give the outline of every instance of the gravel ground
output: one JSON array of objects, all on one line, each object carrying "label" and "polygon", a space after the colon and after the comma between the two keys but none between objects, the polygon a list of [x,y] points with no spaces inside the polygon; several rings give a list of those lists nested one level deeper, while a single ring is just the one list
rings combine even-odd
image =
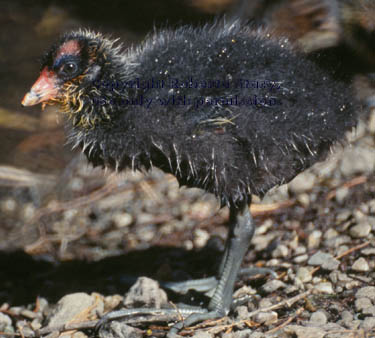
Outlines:
[{"label": "gravel ground", "polygon": [[[0,292],[0,337],[20,336],[25,337],[94,337],[93,325],[105,313],[116,308],[145,306],[161,307],[182,302],[192,304],[205,304],[208,298],[195,292],[180,296],[160,288],[159,283],[214,276],[226,234],[227,208],[220,209],[214,197],[196,189],[179,188],[174,178],[157,170],[147,174],[127,172],[117,175],[90,168],[81,156],[61,147],[63,136],[61,129],[50,128],[23,136],[27,139],[15,148],[18,152],[0,167]],[[351,144],[338,146],[328,160],[313,167],[288,184],[273,190],[261,201],[255,199],[252,209],[258,228],[242,267],[256,265],[273,269],[278,276],[241,276],[236,286],[235,296],[245,301],[223,320],[208,322],[183,331],[180,335],[199,338],[220,337],[226,338],[295,337],[375,337],[375,111],[368,121],[361,122],[355,133],[348,135]],[[110,323],[100,330],[99,337],[163,337],[171,324],[179,317],[159,313],[152,316],[141,315]],[[27,145],[46,138],[56,140],[49,150],[40,154],[46,144],[29,149]],[[46,114],[36,118],[47,123]]]}]

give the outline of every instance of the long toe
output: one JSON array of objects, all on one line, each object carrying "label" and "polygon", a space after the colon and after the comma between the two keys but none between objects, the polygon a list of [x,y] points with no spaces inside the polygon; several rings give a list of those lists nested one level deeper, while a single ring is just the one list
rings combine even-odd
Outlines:
[{"label": "long toe", "polygon": [[183,321],[180,321],[174,325],[172,327],[168,333],[166,338],[175,338],[177,333],[184,327],[187,327],[203,321],[216,319],[221,318],[225,315],[220,311],[209,311],[211,312],[199,313],[195,313],[191,315]]},{"label": "long toe", "polygon": [[180,294],[185,294],[191,290],[203,293],[210,297],[210,292],[214,290],[218,284],[218,280],[214,277],[208,277],[210,278],[205,278],[193,280],[184,281],[180,282],[167,282],[161,283],[162,287],[173,291],[174,292]]},{"label": "long toe", "polygon": [[248,268],[244,268],[239,271],[239,276],[245,276],[249,277],[257,275],[263,275],[270,274],[273,278],[277,278],[277,273],[275,273],[272,269],[266,268],[250,267]]}]

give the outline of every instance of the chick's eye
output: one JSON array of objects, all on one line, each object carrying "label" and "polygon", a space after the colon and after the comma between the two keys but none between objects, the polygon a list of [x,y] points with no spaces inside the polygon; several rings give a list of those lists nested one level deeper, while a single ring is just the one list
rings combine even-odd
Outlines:
[{"label": "chick's eye", "polygon": [[67,76],[72,76],[76,74],[78,70],[78,67],[77,63],[73,62],[68,62],[64,64],[60,67],[59,73],[62,75]]}]

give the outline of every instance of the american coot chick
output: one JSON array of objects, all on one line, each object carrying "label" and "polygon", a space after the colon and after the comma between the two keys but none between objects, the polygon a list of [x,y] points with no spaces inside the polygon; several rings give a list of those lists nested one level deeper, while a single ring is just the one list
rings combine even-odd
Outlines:
[{"label": "american coot chick", "polygon": [[148,37],[140,46],[124,51],[102,35],[80,30],[65,35],[44,57],[40,76],[21,103],[26,106],[43,103],[60,105],[62,113],[67,115],[71,143],[80,147],[93,165],[107,167],[120,171],[127,168],[138,169],[150,169],[154,166],[175,175],[180,184],[203,189],[216,195],[230,210],[230,229],[217,280],[212,285],[216,287],[207,309],[202,309],[173,327],[171,333],[201,320],[224,316],[230,310],[234,285],[242,261],[254,232],[254,222],[248,208],[252,194],[263,195],[272,187],[288,182],[299,173],[325,157],[334,143],[344,137],[345,132],[355,126],[357,118],[348,85],[337,81],[314,64],[292,50],[285,39],[275,40],[263,31],[253,32],[234,23],[217,22],[199,29],[188,27],[158,32]]}]

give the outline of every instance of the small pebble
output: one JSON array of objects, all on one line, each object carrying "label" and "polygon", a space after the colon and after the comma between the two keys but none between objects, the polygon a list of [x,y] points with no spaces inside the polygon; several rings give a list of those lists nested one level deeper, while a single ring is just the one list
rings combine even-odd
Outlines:
[{"label": "small pebble", "polygon": [[320,251],[319,251],[309,258],[308,263],[310,265],[316,266],[320,266],[324,269],[329,270],[335,270],[339,267],[340,262],[331,255]]},{"label": "small pebble", "polygon": [[254,320],[258,323],[268,325],[270,325],[274,323],[278,320],[278,315],[276,312],[272,311],[268,312],[261,312],[256,315],[255,314]]},{"label": "small pebble", "polygon": [[297,246],[294,250],[295,254],[298,255],[305,254],[307,250],[306,251],[306,247],[302,246]]},{"label": "small pebble", "polygon": [[194,245],[192,241],[191,240],[187,240],[183,242],[183,247],[187,250],[192,250],[194,247]]},{"label": "small pebble", "polygon": [[39,315],[39,314],[33,311],[27,309],[23,309],[25,310],[22,310],[20,314],[24,317],[25,317],[29,319],[34,319],[38,317]]},{"label": "small pebble", "polygon": [[363,238],[368,236],[371,231],[371,227],[370,224],[366,223],[361,223],[351,227],[349,232],[352,237],[355,238]]},{"label": "small pebble", "polygon": [[336,237],[340,234],[335,230],[336,229],[330,228],[324,233],[324,238],[327,239],[331,239]]},{"label": "small pebble", "polygon": [[374,153],[372,149],[363,147],[360,151],[356,148],[349,148],[345,150],[343,159],[342,160],[340,169],[344,176],[348,177],[356,174],[363,173],[372,173],[375,169]]},{"label": "small pebble", "polygon": [[35,319],[31,322],[31,324],[30,325],[33,330],[39,330],[42,326],[41,322],[39,321],[41,320]]},{"label": "small pebble", "polygon": [[11,313],[15,314],[16,315],[20,315],[21,311],[25,308],[23,308],[19,306],[15,306],[10,308]]},{"label": "small pebble", "polygon": [[360,208],[353,210],[353,215],[355,219],[355,222],[359,224],[360,223],[366,222],[367,216],[367,211],[364,211]]},{"label": "small pebble", "polygon": [[307,193],[303,193],[298,195],[297,200],[302,206],[307,207],[309,206],[310,202],[310,197]]},{"label": "small pebble", "polygon": [[141,213],[137,215],[137,223],[142,224],[152,223],[154,219],[154,216],[151,214],[145,213]]},{"label": "small pebble", "polygon": [[278,280],[271,280],[262,286],[263,291],[267,293],[271,293],[281,288],[285,288],[287,286],[282,281]]},{"label": "small pebble", "polygon": [[269,219],[265,220],[260,226],[256,228],[255,233],[257,236],[265,234],[271,227],[272,229],[273,224],[273,220]]},{"label": "small pebble", "polygon": [[259,309],[267,308],[273,305],[274,305],[274,304],[271,299],[272,298],[262,298],[259,303]]},{"label": "small pebble", "polygon": [[329,282],[322,282],[324,283],[320,283],[316,285],[315,284],[315,289],[320,292],[327,294],[334,294],[334,291],[331,283]]},{"label": "small pebble", "polygon": [[355,306],[357,311],[362,311],[362,310],[372,306],[371,300],[369,298],[363,297],[361,298],[357,298],[355,302]]},{"label": "small pebble", "polygon": [[364,272],[369,271],[369,266],[366,260],[362,257],[361,257],[355,261],[352,266],[352,269],[356,271],[360,271]]},{"label": "small pebble", "polygon": [[206,201],[198,201],[200,202],[193,203],[191,206],[191,207],[190,211],[193,217],[199,219],[205,219],[209,218],[212,214],[213,211],[211,203],[210,203]]},{"label": "small pebble", "polygon": [[362,322],[363,321],[358,320],[354,320],[352,321],[347,323],[347,327],[352,330],[357,330],[360,326]]},{"label": "small pebble", "polygon": [[336,247],[335,253],[336,255],[340,255],[344,253],[348,250],[349,250],[349,247],[345,245],[343,245],[341,246],[337,248]]},{"label": "small pebble", "polygon": [[132,327],[120,322],[121,321],[111,321],[108,326],[109,327],[105,327],[99,331],[99,338],[142,338],[143,336],[142,331],[138,329]]},{"label": "small pebble", "polygon": [[[321,328],[327,331],[328,333],[332,331],[339,332],[345,331],[344,327],[343,327],[337,323],[328,322],[328,323],[321,326]],[[331,335],[327,334],[326,338],[331,338]],[[339,336],[342,337],[342,335]],[[349,338],[348,336],[347,338]]]},{"label": "small pebble", "polygon": [[316,179],[315,175],[309,172],[303,172],[294,178],[289,184],[289,186],[290,190],[296,194],[304,193],[304,192],[312,190],[315,184]]},{"label": "small pebble", "polygon": [[244,320],[248,318],[249,314],[247,306],[238,306],[235,311],[236,312],[238,317],[240,320]]},{"label": "small pebble", "polygon": [[336,286],[336,293],[340,293],[343,292],[343,287],[340,286]]},{"label": "small pebble", "polygon": [[25,320],[20,320],[16,322],[16,326],[21,333],[22,331],[23,336],[28,336],[26,337],[32,336],[30,337],[34,336],[34,334],[33,330],[29,327],[29,323]]},{"label": "small pebble", "polygon": [[145,307],[150,307],[161,308],[161,306],[167,304],[167,296],[164,290],[162,290],[157,282],[149,278],[145,277],[139,277],[135,284],[130,288],[128,292],[125,296],[123,302],[126,307],[132,308],[147,306]]},{"label": "small pebble", "polygon": [[323,338],[326,334],[325,330],[315,327],[309,327],[297,325],[288,325],[281,331],[285,334],[281,337],[285,337],[306,338]]},{"label": "small pebble", "polygon": [[233,295],[233,298],[238,298],[250,295],[254,295],[258,292],[257,291],[249,286],[245,285],[235,291]]},{"label": "small pebble", "polygon": [[131,214],[125,213],[118,213],[113,216],[113,220],[117,228],[122,228],[128,226],[133,222],[133,218]]},{"label": "small pebble", "polygon": [[369,298],[372,302],[375,302],[375,286],[367,286],[359,289],[355,295],[355,296],[357,299],[360,298],[365,297]]},{"label": "small pebble", "polygon": [[296,275],[303,283],[310,282],[312,279],[311,270],[305,267],[300,267],[302,268],[299,268]]},{"label": "small pebble", "polygon": [[308,249],[313,249],[319,247],[322,236],[322,232],[318,230],[314,230],[308,237],[307,241],[308,247]]},{"label": "small pebble", "polygon": [[11,332],[9,331],[12,325],[12,321],[10,317],[9,316],[4,314],[0,312],[0,332]]},{"label": "small pebble", "polygon": [[95,297],[89,295],[81,292],[82,293],[77,293],[69,294],[63,297],[59,300],[55,309],[48,321],[48,325],[52,327],[62,325],[72,320],[76,316],[84,311],[88,311],[88,315],[96,310],[93,306],[96,302]]},{"label": "small pebble", "polygon": [[295,293],[300,289],[295,286],[295,285],[291,285],[287,287],[285,291],[286,295],[287,294]]},{"label": "small pebble", "polygon": [[282,245],[279,245],[273,250],[272,255],[275,258],[284,258],[288,256],[288,252],[289,252],[288,248],[284,245],[280,244]]},{"label": "small pebble", "polygon": [[341,317],[343,321],[351,321],[353,320],[353,316],[352,313],[351,313],[348,311],[344,310],[341,314]]},{"label": "small pebble", "polygon": [[194,237],[193,241],[196,248],[203,248],[206,244],[209,238],[210,238],[210,234],[205,230],[200,229],[196,229],[194,232]]},{"label": "small pebble", "polygon": [[109,309],[111,310],[118,306],[123,300],[124,297],[120,295],[112,295],[104,298],[104,305],[105,309]]},{"label": "small pebble", "polygon": [[354,280],[345,284],[345,288],[348,290],[351,290],[358,287],[362,284],[360,281]]},{"label": "small pebble", "polygon": [[365,315],[369,315],[370,316],[375,317],[375,306],[372,306],[368,307],[364,309],[363,309],[362,313]]},{"label": "small pebble", "polygon": [[354,279],[350,278],[347,274],[341,272],[337,272],[338,280],[342,282],[350,282]]},{"label": "small pebble", "polygon": [[329,277],[332,282],[332,283],[336,284],[338,281],[338,272],[336,271],[334,271],[330,273],[329,276]]},{"label": "small pebble", "polygon": [[352,214],[351,211],[347,210],[342,210],[344,211],[339,212],[336,217],[337,224],[339,224],[347,220],[351,217]]},{"label": "small pebble", "polygon": [[366,317],[363,321],[361,325],[362,328],[366,330],[371,330],[375,328],[375,317]]},{"label": "small pebble", "polygon": [[335,195],[336,201],[340,204],[342,204],[348,195],[349,193],[349,188],[345,187],[340,187],[340,188],[336,190],[336,194]]},{"label": "small pebble", "polygon": [[327,318],[326,314],[322,311],[317,311],[313,313],[310,318],[310,323],[312,323],[319,326],[327,323]]},{"label": "small pebble", "polygon": [[302,254],[304,255],[297,256],[293,258],[293,261],[298,264],[302,263],[307,261],[309,257],[308,256],[307,254]]},{"label": "small pebble", "polygon": [[341,235],[341,236],[334,237],[326,240],[323,242],[329,247],[333,248],[337,249],[336,248],[348,243],[350,244],[352,241],[351,237],[345,235]]}]

